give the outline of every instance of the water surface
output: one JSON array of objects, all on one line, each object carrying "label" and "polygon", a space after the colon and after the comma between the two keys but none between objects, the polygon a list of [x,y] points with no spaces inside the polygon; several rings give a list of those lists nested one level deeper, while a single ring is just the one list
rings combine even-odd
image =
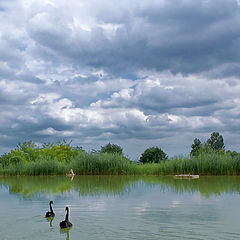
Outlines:
[{"label": "water surface", "polygon": [[[24,177],[0,177],[0,235],[2,240],[15,239],[69,239],[73,240],[82,239],[86,240],[93,239],[151,239],[240,239],[240,177],[201,177],[200,179],[188,180],[175,179],[171,177],[140,177],[118,176],[75,176],[73,180],[64,176],[44,177]],[[65,218],[65,206],[70,206],[70,220],[74,226],[68,231],[60,231],[59,222]],[[56,215],[52,222],[43,217],[49,208],[49,200],[55,201],[53,207]]]}]

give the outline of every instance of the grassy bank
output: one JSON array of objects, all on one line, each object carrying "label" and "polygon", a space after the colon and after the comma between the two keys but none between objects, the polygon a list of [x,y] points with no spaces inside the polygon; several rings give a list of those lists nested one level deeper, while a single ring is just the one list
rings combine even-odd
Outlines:
[{"label": "grassy bank", "polygon": [[140,164],[132,161],[121,155],[105,153],[94,153],[78,152],[69,161],[59,161],[58,159],[45,156],[38,157],[33,161],[23,161],[11,162],[6,166],[0,164],[0,174],[5,175],[59,175],[67,173],[72,168],[76,174],[83,175],[169,175],[186,173],[205,175],[240,175],[240,157],[233,157],[226,155],[219,155],[215,154],[207,155],[203,155],[191,158],[175,158],[159,163]]},{"label": "grassy bank", "polygon": [[29,142],[19,146],[7,154],[5,154],[0,157],[0,175],[60,175],[65,174],[72,168],[76,174],[81,175],[164,175],[185,174],[216,175],[240,175],[240,154],[232,155],[224,152],[222,153],[201,154],[196,157],[178,157],[157,163],[141,164],[140,163],[131,161],[121,154],[117,154],[97,152],[88,153],[80,148],[73,148],[67,144],[49,144],[39,147],[38,147],[31,142]]},{"label": "grassy bank", "polygon": [[65,174],[72,168],[75,174],[84,175],[115,175],[134,174],[134,166],[135,164],[126,158],[120,155],[115,154],[101,153],[93,153],[79,152],[74,155],[69,161],[60,161],[56,158],[52,158],[46,157],[36,158],[35,161],[27,161],[23,162],[11,163],[6,167],[1,166],[0,170],[0,174],[5,175],[58,175]]},{"label": "grassy bank", "polygon": [[137,174],[146,174],[163,175],[186,174],[191,173],[189,174],[212,175],[240,175],[240,157],[238,156],[233,157],[229,155],[225,154],[202,154],[197,157],[185,158],[179,158],[177,157],[161,163],[157,164],[143,164],[137,166]]}]

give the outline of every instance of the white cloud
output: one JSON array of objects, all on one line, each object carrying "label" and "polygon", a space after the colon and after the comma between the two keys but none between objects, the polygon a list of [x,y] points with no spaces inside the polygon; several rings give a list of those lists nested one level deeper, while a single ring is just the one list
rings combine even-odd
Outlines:
[{"label": "white cloud", "polygon": [[[240,89],[239,52],[239,32],[238,25],[240,13],[236,6],[240,2],[235,0],[223,1],[199,1],[187,0],[176,5],[174,1],[125,1],[116,2],[108,0],[101,2],[94,0],[85,1],[61,0],[19,0],[14,1],[1,1],[0,6],[0,115],[0,134],[8,137],[8,141],[0,140],[0,147],[6,149],[6,144],[13,145],[28,138],[41,142],[46,135],[54,140],[60,137],[72,138],[78,142],[99,145],[106,141],[119,141],[134,152],[134,148],[143,150],[147,145],[156,143],[163,144],[173,155],[180,152],[187,153],[186,146],[190,146],[193,139],[198,136],[205,137],[213,131],[221,131],[227,136],[232,148],[239,147],[237,141],[230,140],[230,133],[234,132],[235,139],[239,139],[239,95]],[[137,146],[128,147],[127,142],[133,144],[137,142]],[[180,150],[179,141],[183,144]]]}]

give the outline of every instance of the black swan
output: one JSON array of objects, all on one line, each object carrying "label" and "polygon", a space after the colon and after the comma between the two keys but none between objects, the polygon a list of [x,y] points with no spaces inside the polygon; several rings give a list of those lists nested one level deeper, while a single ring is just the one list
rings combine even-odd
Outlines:
[{"label": "black swan", "polygon": [[72,223],[68,220],[69,212],[69,208],[67,207],[66,206],[65,211],[67,211],[65,218],[65,220],[61,222],[60,222],[59,226],[60,224],[60,228],[68,228],[72,226]]},{"label": "black swan", "polygon": [[46,213],[45,217],[50,218],[50,217],[54,217],[55,216],[55,212],[54,214],[52,207],[53,201],[50,201],[49,206],[50,204],[50,211],[46,212]]}]

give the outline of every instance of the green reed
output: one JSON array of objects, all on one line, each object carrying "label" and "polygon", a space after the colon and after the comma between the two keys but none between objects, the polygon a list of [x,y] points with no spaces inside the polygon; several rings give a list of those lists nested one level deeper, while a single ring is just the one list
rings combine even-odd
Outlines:
[{"label": "green reed", "polygon": [[91,153],[89,154],[85,152],[79,152],[78,154],[74,156],[72,163],[72,167],[77,174],[86,175],[119,175],[134,174],[134,166],[135,164],[125,157],[121,155],[117,154],[101,153]]},{"label": "green reed", "polygon": [[60,175],[65,174],[72,168],[76,174],[81,175],[163,175],[186,174],[215,175],[240,175],[240,155],[233,156],[226,154],[220,154],[216,153],[212,154],[202,154],[196,157],[176,157],[159,163],[139,164],[141,163],[131,161],[123,155],[97,152],[98,153],[89,153],[82,151],[76,151],[67,160],[58,159],[58,157],[45,154],[40,154],[33,158],[25,159],[20,157],[10,158],[7,165],[4,158],[4,164],[0,164],[0,174],[11,175]]},{"label": "green reed", "polygon": [[121,175],[134,174],[134,163],[122,155],[117,154],[101,153],[87,153],[83,151],[77,151],[72,158],[67,158],[67,161],[59,161],[59,159],[55,157],[54,158],[48,155],[41,154],[32,161],[24,161],[18,158],[18,161],[12,161],[6,167],[0,166],[0,174],[11,175],[60,175],[68,173],[71,168],[74,170],[75,174],[86,175]]},{"label": "green reed", "polygon": [[172,159],[162,162],[158,164],[141,164],[137,166],[137,173],[142,174],[165,175],[184,174],[188,174],[213,175],[240,175],[240,157],[238,156],[232,157],[226,154],[219,154],[203,154],[196,157],[187,158],[181,157],[176,157]]}]

